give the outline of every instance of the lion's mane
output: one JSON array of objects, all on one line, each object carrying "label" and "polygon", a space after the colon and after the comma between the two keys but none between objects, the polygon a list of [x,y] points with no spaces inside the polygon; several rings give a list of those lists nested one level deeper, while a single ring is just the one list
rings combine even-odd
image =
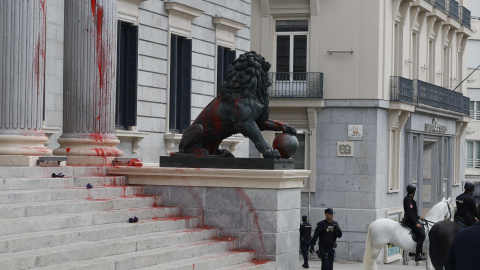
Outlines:
[{"label": "lion's mane", "polygon": [[[262,104],[265,110],[261,117],[255,122],[262,123],[267,120],[269,114],[268,105],[269,105],[267,88],[269,79],[268,72],[271,66],[269,62],[265,61],[265,58],[253,51],[242,54],[233,61],[227,71],[226,78],[218,97],[221,99],[222,103],[229,103],[233,104],[236,100],[236,96],[240,95],[242,99],[251,98]],[[227,113],[233,113],[233,106],[230,106],[232,111]]]}]

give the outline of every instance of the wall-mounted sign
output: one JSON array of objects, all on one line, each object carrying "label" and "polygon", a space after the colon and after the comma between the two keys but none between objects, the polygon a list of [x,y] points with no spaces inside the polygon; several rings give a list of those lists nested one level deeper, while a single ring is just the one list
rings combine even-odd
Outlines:
[{"label": "wall-mounted sign", "polygon": [[352,142],[337,142],[337,156],[353,156],[354,154],[354,143]]},{"label": "wall-mounted sign", "polygon": [[437,133],[442,133],[442,134],[446,132],[447,131],[447,127],[442,125],[439,125],[436,120],[436,118],[433,118],[431,123],[425,123],[425,130],[426,132]]},{"label": "wall-mounted sign", "polygon": [[363,125],[348,125],[348,140],[362,140],[363,138]]}]

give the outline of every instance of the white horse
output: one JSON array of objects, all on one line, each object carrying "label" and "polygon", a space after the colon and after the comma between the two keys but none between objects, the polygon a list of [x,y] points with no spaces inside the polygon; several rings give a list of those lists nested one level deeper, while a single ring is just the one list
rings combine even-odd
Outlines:
[{"label": "white horse", "polygon": [[[414,253],[416,248],[416,242],[414,242],[408,230],[401,226],[399,222],[386,218],[381,218],[372,222],[368,229],[363,263],[365,270],[377,270],[376,258],[383,247],[388,244],[392,244],[406,251]],[[432,207],[430,211],[425,215],[425,219],[435,223],[444,220],[452,220],[453,216],[453,209],[450,198],[444,199]],[[426,232],[426,238],[424,242],[423,249],[427,256],[426,268],[429,270],[433,269],[432,264],[428,255],[429,246],[428,229]],[[431,223],[430,227],[434,225]]]}]

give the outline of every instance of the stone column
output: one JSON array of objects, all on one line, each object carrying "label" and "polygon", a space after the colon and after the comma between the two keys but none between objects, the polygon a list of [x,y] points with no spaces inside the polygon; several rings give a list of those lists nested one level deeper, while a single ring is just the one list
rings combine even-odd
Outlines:
[{"label": "stone column", "polygon": [[117,0],[66,0],[65,5],[64,82],[64,99],[63,134],[58,140],[61,148],[54,150],[54,155],[68,155],[67,165],[110,165],[114,157],[122,156],[123,152],[115,147],[120,143],[115,134],[115,108],[117,37]]},{"label": "stone column", "polygon": [[45,0],[20,1],[16,0],[5,0],[0,6],[0,165],[34,165],[38,156],[51,155],[52,151],[43,145],[48,139],[42,130],[45,68],[45,41],[46,33]]}]

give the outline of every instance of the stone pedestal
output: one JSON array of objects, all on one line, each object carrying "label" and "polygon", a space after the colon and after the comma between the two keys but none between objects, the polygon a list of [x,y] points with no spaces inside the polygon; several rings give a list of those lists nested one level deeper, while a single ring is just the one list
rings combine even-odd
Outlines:
[{"label": "stone pedestal", "polygon": [[8,0],[3,2],[0,8],[0,18],[3,18],[3,22],[0,26],[0,138],[0,165],[22,165],[26,166],[33,165],[37,156],[51,155],[52,151],[43,145],[48,139],[42,130],[44,87],[45,67],[45,39],[46,33],[45,0],[22,1]]},{"label": "stone pedestal", "polygon": [[239,239],[240,249],[252,249],[256,251],[257,259],[275,261],[276,269],[299,269],[299,252],[300,198],[301,188],[311,172],[306,170],[256,170],[222,169],[169,168],[147,167],[138,168],[126,167],[108,168],[108,174],[127,175],[129,184],[141,184],[146,195],[161,195],[165,205],[177,205],[182,207],[182,214],[188,216],[197,216],[202,217],[203,226],[219,228],[221,237],[234,237]]},{"label": "stone pedestal", "polygon": [[120,143],[115,134],[115,100],[116,78],[117,28],[117,0],[77,0],[65,2],[64,87],[63,135],[58,139],[61,148],[54,150],[54,155],[68,155],[67,165],[109,165],[115,157],[122,156],[123,152],[115,147]]}]

